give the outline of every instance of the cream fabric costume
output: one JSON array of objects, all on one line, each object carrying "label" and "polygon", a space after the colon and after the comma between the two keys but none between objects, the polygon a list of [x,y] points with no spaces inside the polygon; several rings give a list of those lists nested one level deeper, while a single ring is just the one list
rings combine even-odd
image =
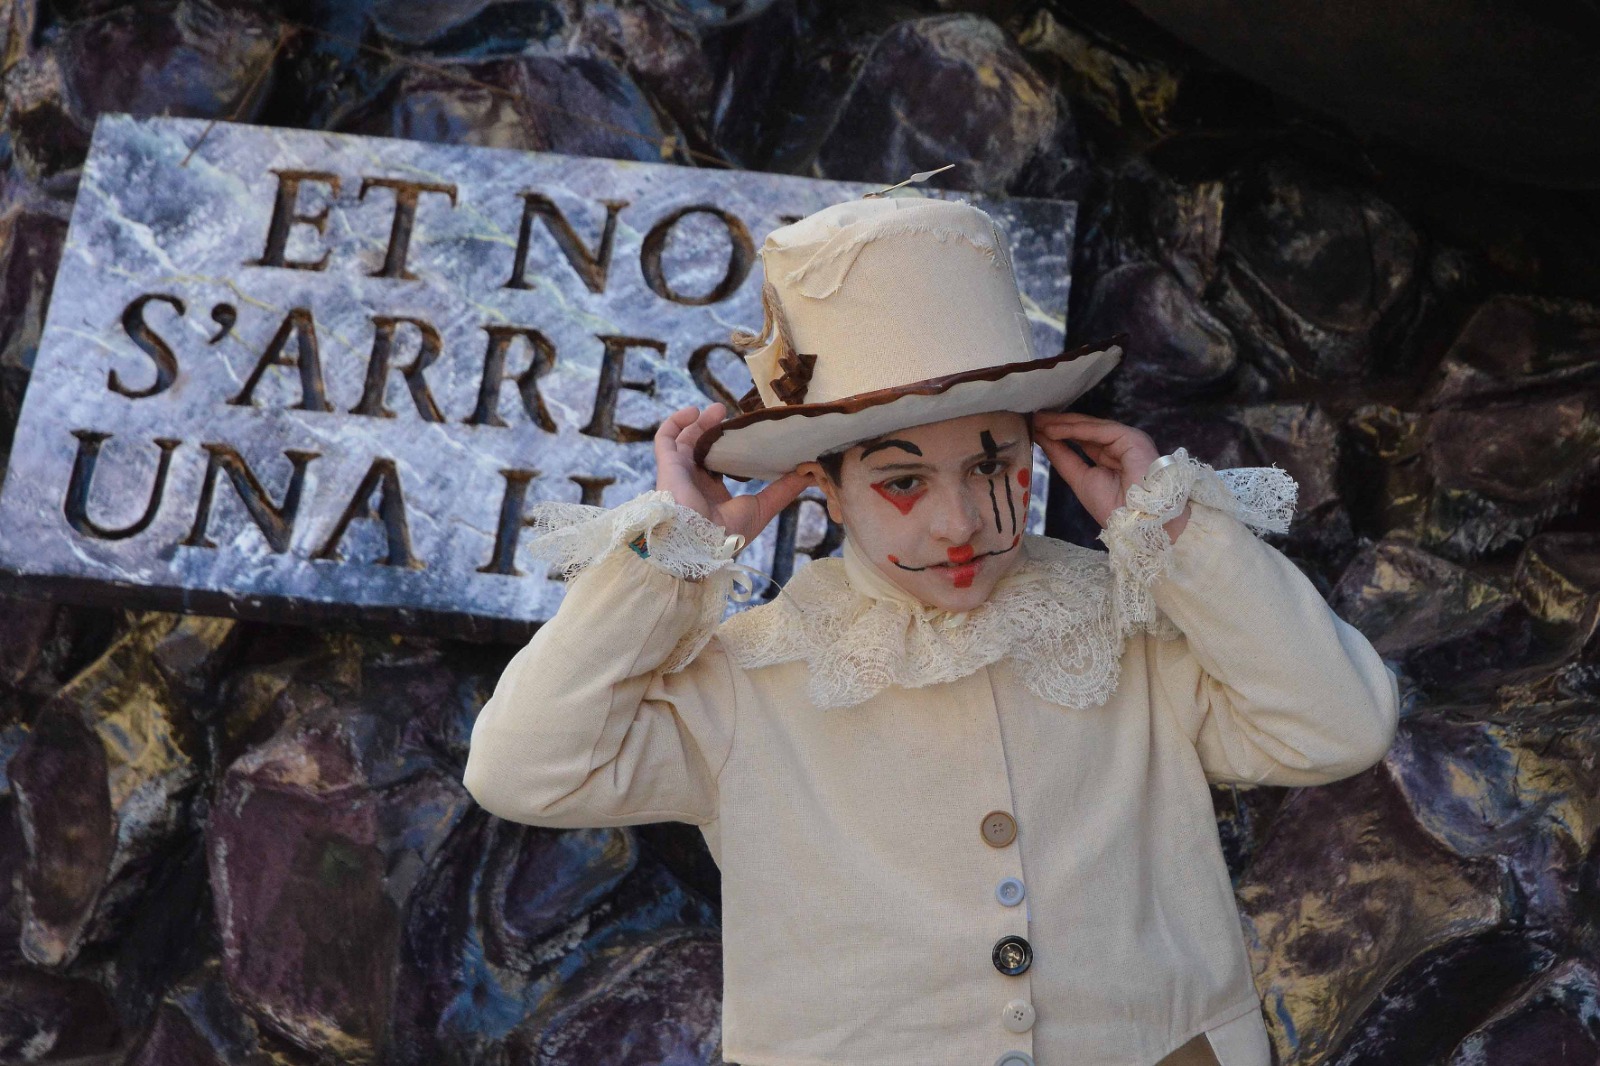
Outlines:
[{"label": "cream fabric costume", "polygon": [[[1397,681],[1362,635],[1337,617],[1298,568],[1251,530],[1284,527],[1294,484],[1277,469],[1214,472],[1179,451],[1107,524],[1108,554],[1029,534],[1024,557],[981,607],[954,617],[913,600],[853,552],[803,565],[776,599],[714,624],[735,581],[734,537],[658,490],[611,509],[545,504],[533,550],[575,573],[560,609],[511,660],[474,727],[465,784],[482,806],[509,820],[555,827],[613,826],[672,819],[699,825],[723,875],[724,1058],[744,1066],[1149,1066],[1203,1031],[1222,1066],[1270,1066],[1270,1053],[1206,782],[1317,785],[1372,766],[1394,739]],[[1032,964],[1014,976],[996,968],[995,944],[1007,935],[1026,939]],[[1176,543],[1165,542],[1161,516],[1189,498],[1192,516]],[[994,811],[1014,827],[1009,842],[989,830]],[[626,544],[648,530],[648,559]]]},{"label": "cream fabric costume", "polygon": [[[1021,555],[981,605],[955,615],[920,603],[846,543],[844,556],[804,563],[775,599],[722,620],[728,598],[750,596],[739,538],[659,489],[607,509],[548,500],[531,507],[525,549],[570,576],[562,606],[511,659],[473,728],[464,784],[482,806],[505,819],[558,828],[680,820],[699,826],[722,872],[724,1059],[742,1066],[1183,1066],[1215,1060],[1222,1066],[1270,1066],[1270,1051],[1206,782],[1316,785],[1359,772],[1383,757],[1397,729],[1397,681],[1362,635],[1337,617],[1298,568],[1256,533],[1288,529],[1296,485],[1276,467],[1217,472],[1178,449],[1152,464],[1102,530],[1108,553],[1024,534]],[[695,443],[696,462],[728,477],[775,477],[801,461],[897,429],[989,410],[1027,412],[1065,406],[1114,368],[1122,348],[1109,342],[1037,359],[1003,234],[987,214],[963,202],[864,199],[832,206],[771,233],[763,247],[763,333],[740,336],[756,388]],[[1175,544],[1162,526],[1189,503],[1193,511]]]}]

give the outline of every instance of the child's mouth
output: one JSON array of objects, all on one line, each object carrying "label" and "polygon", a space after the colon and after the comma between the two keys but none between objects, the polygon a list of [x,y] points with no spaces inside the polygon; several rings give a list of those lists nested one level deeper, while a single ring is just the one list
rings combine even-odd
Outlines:
[{"label": "child's mouth", "polygon": [[952,579],[956,588],[969,588],[985,558],[979,557],[964,563],[949,563],[939,564],[929,567]]},{"label": "child's mouth", "polygon": [[889,560],[900,569],[917,572],[926,571],[938,571],[953,578],[958,587],[968,587],[981,564],[987,557],[1002,555],[1016,549],[1022,538],[1019,534],[1014,538],[1010,547],[977,554],[970,545],[948,550],[953,561],[921,566],[911,566],[901,562],[895,555],[888,555]]}]

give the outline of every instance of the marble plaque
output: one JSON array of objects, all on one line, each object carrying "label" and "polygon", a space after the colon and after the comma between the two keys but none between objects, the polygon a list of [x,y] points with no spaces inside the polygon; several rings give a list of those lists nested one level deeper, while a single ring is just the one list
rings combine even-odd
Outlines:
[{"label": "marble plaque", "polygon": [[[517,640],[554,612],[565,586],[519,550],[524,509],[541,499],[616,505],[655,485],[651,436],[662,418],[682,405],[735,400],[752,386],[743,363],[726,344],[731,329],[760,327],[758,246],[772,228],[881,186],[250,126],[107,114],[97,123],[0,498],[0,563],[5,589],[25,595],[293,621],[352,619],[400,630]],[[1076,205],[1052,200],[966,198],[995,215],[1009,235],[1041,354],[1061,350]],[[838,549],[818,498],[800,501],[739,556],[781,579],[809,559]],[[1031,531],[1042,529],[1046,469],[1037,450]]]}]

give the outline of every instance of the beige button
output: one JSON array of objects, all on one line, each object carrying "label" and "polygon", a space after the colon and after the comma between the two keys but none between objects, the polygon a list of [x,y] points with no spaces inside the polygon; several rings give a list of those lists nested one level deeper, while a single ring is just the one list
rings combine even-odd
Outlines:
[{"label": "beige button", "polygon": [[1003,1009],[1002,1016],[1002,1023],[1007,1030],[1016,1033],[1024,1032],[1030,1029],[1034,1023],[1035,1017],[1035,1011],[1030,1002],[1022,1000],[1012,1000],[1007,1003]]},{"label": "beige button", "polygon": [[981,824],[981,832],[985,842],[994,847],[1005,847],[1014,840],[1016,833],[1016,824],[1014,818],[1008,812],[1001,810],[994,810],[985,815]]}]

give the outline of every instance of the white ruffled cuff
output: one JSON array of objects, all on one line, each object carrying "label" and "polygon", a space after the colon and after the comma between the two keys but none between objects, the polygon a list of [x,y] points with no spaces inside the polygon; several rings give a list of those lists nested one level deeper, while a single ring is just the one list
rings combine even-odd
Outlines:
[{"label": "white ruffled cuff", "polygon": [[746,542],[741,534],[731,534],[693,509],[679,503],[669,492],[656,488],[613,508],[557,501],[542,501],[529,507],[526,520],[531,533],[523,543],[529,555],[549,562],[551,571],[570,578],[615,551],[635,552],[630,544],[642,536],[646,553],[643,561],[678,578],[704,584],[700,614],[663,664],[667,673],[683,669],[700,652],[722,620],[740,566],[733,561]]},{"label": "white ruffled cuff", "polygon": [[1239,520],[1259,536],[1266,532],[1287,533],[1294,511],[1299,486],[1288,473],[1274,466],[1218,470],[1190,456],[1183,447],[1155,461],[1140,483],[1128,488],[1125,504],[1113,511],[1099,537],[1108,546],[1117,610],[1124,633],[1143,629],[1161,636],[1177,632],[1155,605],[1149,586],[1167,567],[1173,544],[1163,526],[1181,513],[1188,502],[1211,506]]}]

